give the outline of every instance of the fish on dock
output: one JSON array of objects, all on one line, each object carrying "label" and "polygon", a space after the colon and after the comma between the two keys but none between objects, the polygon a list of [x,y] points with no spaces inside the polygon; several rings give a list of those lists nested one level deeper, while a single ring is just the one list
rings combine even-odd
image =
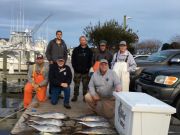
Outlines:
[{"label": "fish on dock", "polygon": [[88,128],[90,129],[85,129],[81,131],[78,131],[72,134],[80,134],[95,135],[117,135],[117,133],[114,129],[104,128]]},{"label": "fish on dock", "polygon": [[31,124],[33,125],[28,125],[31,127],[41,132],[54,133],[60,133],[62,131],[60,127],[59,126],[51,125],[43,125]]},{"label": "fish on dock", "polygon": [[94,122],[95,121],[102,121],[100,122],[105,121],[109,121],[107,119],[101,116],[97,116],[93,115],[92,116],[88,115],[89,116],[84,116],[76,118],[73,118],[73,120],[85,122],[89,121],[93,122],[92,121]]},{"label": "fish on dock", "polygon": [[80,124],[84,125],[88,127],[107,127],[107,128],[111,127],[110,123],[108,122],[101,121],[103,122],[99,121],[94,121],[96,122],[92,121],[87,121],[85,122],[77,122]]},{"label": "fish on dock", "polygon": [[47,112],[49,113],[35,114],[27,114],[34,117],[37,117],[47,119],[67,119],[68,118],[65,114],[57,112],[52,112],[54,113],[51,112]]},{"label": "fish on dock", "polygon": [[61,120],[53,119],[43,119],[41,120],[29,120],[29,122],[32,122],[36,124],[43,125],[52,125],[59,126],[60,127],[64,125],[64,124]]}]

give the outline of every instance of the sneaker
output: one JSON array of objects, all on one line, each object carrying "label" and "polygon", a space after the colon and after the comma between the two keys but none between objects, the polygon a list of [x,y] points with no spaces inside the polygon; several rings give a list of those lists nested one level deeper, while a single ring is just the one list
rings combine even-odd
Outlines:
[{"label": "sneaker", "polygon": [[78,96],[72,96],[74,97],[70,100],[73,102],[76,102],[78,98],[76,97]]},{"label": "sneaker", "polygon": [[64,107],[67,109],[71,109],[71,106],[68,104],[64,104]]}]

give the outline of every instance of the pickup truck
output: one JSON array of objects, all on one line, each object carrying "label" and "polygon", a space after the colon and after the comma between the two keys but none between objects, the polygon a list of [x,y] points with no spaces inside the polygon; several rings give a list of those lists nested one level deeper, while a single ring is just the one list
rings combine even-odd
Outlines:
[{"label": "pickup truck", "polygon": [[130,91],[134,91],[135,86],[135,82],[138,77],[139,79],[139,76],[143,69],[147,67],[153,68],[166,66],[170,66],[170,62],[172,58],[173,59],[176,55],[180,55],[180,49],[172,49],[168,50],[160,51],[149,56],[146,60],[142,60],[136,61],[137,65],[137,68],[135,72],[131,74]]},{"label": "pickup truck", "polygon": [[[176,114],[177,118],[179,118],[180,120],[180,51],[179,53],[175,53],[175,55],[169,58],[168,57],[165,59],[164,57],[159,59],[164,59],[162,63],[168,63],[166,64],[154,64],[154,66],[147,67],[143,68],[143,69],[135,83],[135,91],[139,92],[143,92],[148,94],[161,100],[175,107],[177,111]],[[169,55],[167,53],[167,57],[168,56],[171,54],[169,52]]]}]

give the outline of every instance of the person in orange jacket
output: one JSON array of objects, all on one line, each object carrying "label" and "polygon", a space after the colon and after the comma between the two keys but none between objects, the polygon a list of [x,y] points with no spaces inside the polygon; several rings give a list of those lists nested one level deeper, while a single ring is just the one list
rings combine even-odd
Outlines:
[{"label": "person in orange jacket", "polygon": [[101,59],[105,59],[108,60],[109,69],[111,66],[111,62],[113,58],[113,56],[109,51],[107,47],[108,45],[107,46],[107,41],[105,40],[101,40],[99,43],[98,52],[97,52],[93,55],[92,62],[94,72],[98,70],[99,69],[100,61]]},{"label": "person in orange jacket", "polygon": [[29,67],[28,76],[28,81],[25,86],[24,91],[24,108],[27,108],[29,104],[30,104],[32,100],[32,95],[34,89],[36,92],[36,97],[38,101],[42,102],[46,100],[46,92],[48,81],[48,75],[49,67],[44,62],[44,58],[42,54],[38,54],[36,57],[36,61],[35,64]]}]

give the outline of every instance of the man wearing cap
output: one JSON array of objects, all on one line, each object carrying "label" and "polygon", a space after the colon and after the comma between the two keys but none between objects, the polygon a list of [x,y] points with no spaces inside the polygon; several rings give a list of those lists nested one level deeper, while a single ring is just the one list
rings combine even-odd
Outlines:
[{"label": "man wearing cap", "polygon": [[38,101],[42,102],[46,100],[46,92],[48,81],[48,73],[49,67],[48,65],[44,63],[44,59],[43,55],[39,54],[36,57],[36,61],[34,65],[30,66],[28,72],[28,81],[25,86],[24,91],[24,108],[27,108],[29,104],[30,104],[32,100],[32,95],[34,89],[36,92],[36,97]]},{"label": "man wearing cap", "polygon": [[137,66],[135,61],[132,55],[127,49],[127,45],[126,41],[121,41],[119,44],[119,50],[118,52],[114,54],[112,62],[112,69],[115,71],[119,78],[121,82],[122,87],[122,91],[129,91],[130,74],[131,73],[135,71]]},{"label": "man wearing cap", "polygon": [[65,65],[65,58],[61,57],[58,57],[58,58],[54,64],[50,65],[49,80],[50,78],[51,88],[51,102],[54,106],[55,105],[58,103],[58,98],[62,90],[63,92],[64,90],[64,107],[68,109],[71,109],[71,107],[69,103],[70,95],[70,86],[72,79],[72,74],[71,70],[69,66]]},{"label": "man wearing cap", "polygon": [[99,70],[93,74],[89,83],[89,90],[85,97],[85,100],[89,106],[92,111],[109,119],[113,118],[114,116],[115,101],[113,95],[113,91],[120,92],[121,90],[120,82],[115,72],[110,69],[109,70],[108,61],[105,59],[101,59],[100,62]]},{"label": "man wearing cap", "polygon": [[94,72],[99,69],[99,62],[101,59],[105,59],[108,60],[109,67],[111,67],[112,58],[113,58],[112,54],[107,50],[107,41],[103,40],[102,39],[99,43],[99,48],[98,52],[94,54],[92,62]]}]

